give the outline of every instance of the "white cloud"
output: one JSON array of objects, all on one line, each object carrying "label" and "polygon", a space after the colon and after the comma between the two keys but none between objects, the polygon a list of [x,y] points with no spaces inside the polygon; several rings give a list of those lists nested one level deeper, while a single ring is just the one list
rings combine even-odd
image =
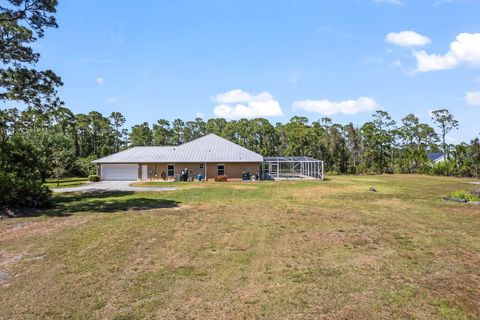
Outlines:
[{"label": "white cloud", "polygon": [[467,92],[465,98],[465,102],[469,105],[473,106],[477,106],[480,105],[480,92],[478,91],[474,92]]},{"label": "white cloud", "polygon": [[216,95],[212,98],[217,104],[214,109],[214,114],[219,117],[230,119],[232,119],[263,117],[282,116],[283,112],[278,101],[274,97],[274,96],[267,92],[263,92],[257,95],[254,95],[241,89],[237,89],[225,93]]},{"label": "white cloud", "polygon": [[309,112],[313,112],[318,113],[324,115],[333,115],[339,113],[345,114],[349,115],[354,114],[361,112],[366,112],[374,110],[379,108],[379,104],[371,98],[367,97],[362,97],[356,100],[350,100],[335,102],[328,100],[311,100],[295,101],[293,104],[293,110],[301,109]]},{"label": "white cloud", "polygon": [[416,72],[424,72],[440,70],[447,70],[458,66],[464,64],[474,67],[480,66],[480,33],[461,33],[455,38],[457,39],[450,44],[450,49],[445,55],[429,54],[424,51],[419,51],[413,53],[417,61],[417,65]]},{"label": "white cloud", "polygon": [[449,4],[457,2],[461,2],[466,3],[475,1],[477,0],[439,0],[434,3],[434,7],[436,7],[445,4]]},{"label": "white cloud", "polygon": [[404,4],[402,0],[374,0],[375,3],[386,3],[398,5],[402,5]]},{"label": "white cloud", "polygon": [[430,38],[417,33],[413,31],[403,31],[398,33],[392,32],[387,35],[385,41],[396,45],[405,47],[416,46],[423,46],[428,44],[431,42]]},{"label": "white cloud", "polygon": [[395,60],[392,64],[392,66],[398,68],[403,66],[401,65],[403,65],[401,61],[397,59],[398,60]]},{"label": "white cloud", "polygon": [[104,83],[104,79],[102,77],[98,77],[97,76],[96,81],[98,85],[103,85]]}]

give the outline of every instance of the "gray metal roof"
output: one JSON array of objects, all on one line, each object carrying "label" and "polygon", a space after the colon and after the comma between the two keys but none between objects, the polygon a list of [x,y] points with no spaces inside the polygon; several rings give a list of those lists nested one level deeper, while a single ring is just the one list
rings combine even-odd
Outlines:
[{"label": "gray metal roof", "polygon": [[92,161],[95,163],[164,163],[168,162],[172,163],[186,162],[184,163],[201,162],[263,162],[263,156],[218,136],[214,134],[209,134],[178,146],[154,147],[135,147]]}]

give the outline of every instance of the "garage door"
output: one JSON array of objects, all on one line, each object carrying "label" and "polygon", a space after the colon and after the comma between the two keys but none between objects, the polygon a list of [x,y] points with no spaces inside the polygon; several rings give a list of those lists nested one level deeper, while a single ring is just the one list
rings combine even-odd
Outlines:
[{"label": "garage door", "polygon": [[119,181],[136,181],[138,176],[138,168],[136,164],[103,164],[101,168],[101,174],[102,180]]}]

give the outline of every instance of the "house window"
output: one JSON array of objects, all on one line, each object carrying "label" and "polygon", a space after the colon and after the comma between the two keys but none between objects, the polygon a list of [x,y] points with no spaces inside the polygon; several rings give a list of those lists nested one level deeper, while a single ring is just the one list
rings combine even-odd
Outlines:
[{"label": "house window", "polygon": [[198,164],[198,168],[199,170],[203,170],[204,168],[204,164]]},{"label": "house window", "polygon": [[217,174],[218,176],[222,176],[225,175],[225,165],[223,164],[218,164],[217,167]]},{"label": "house window", "polygon": [[175,175],[175,166],[173,164],[169,164],[167,167],[167,176],[171,177]]}]

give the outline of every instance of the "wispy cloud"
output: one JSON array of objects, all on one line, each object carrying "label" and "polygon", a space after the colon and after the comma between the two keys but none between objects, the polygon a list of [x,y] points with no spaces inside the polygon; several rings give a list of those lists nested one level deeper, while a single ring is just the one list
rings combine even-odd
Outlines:
[{"label": "wispy cloud", "polygon": [[404,2],[401,0],[372,0],[376,3],[385,3],[397,5],[404,5]]},{"label": "wispy cloud", "polygon": [[97,77],[96,79],[96,83],[99,85],[103,85],[104,83],[104,79],[101,77]]},{"label": "wispy cloud", "polygon": [[214,109],[214,114],[219,117],[230,119],[232,119],[263,117],[282,116],[283,112],[279,103],[272,94],[265,92],[255,95],[240,89],[236,89],[211,97],[217,104]]},{"label": "wispy cloud", "polygon": [[450,3],[454,2],[456,0],[439,0],[434,3],[434,7],[436,7],[443,4]]},{"label": "wispy cloud", "polygon": [[475,91],[471,92],[467,92],[465,97],[465,101],[468,105],[473,106],[479,106],[480,104],[480,92],[478,91]]},{"label": "wispy cloud", "polygon": [[378,103],[374,99],[367,97],[362,97],[355,100],[349,100],[341,101],[337,102],[328,100],[311,100],[295,101],[293,104],[293,110],[303,110],[329,116],[340,113],[350,115],[355,114],[361,112],[366,112],[374,110],[380,107]]},{"label": "wispy cloud", "polygon": [[111,97],[107,97],[105,100],[106,103],[108,104],[112,104],[118,102],[118,99],[116,97],[110,96]]},{"label": "wispy cloud", "polygon": [[439,0],[434,3],[434,7],[436,7],[440,5],[454,3],[467,3],[465,4],[471,3],[476,1],[478,0]]}]

